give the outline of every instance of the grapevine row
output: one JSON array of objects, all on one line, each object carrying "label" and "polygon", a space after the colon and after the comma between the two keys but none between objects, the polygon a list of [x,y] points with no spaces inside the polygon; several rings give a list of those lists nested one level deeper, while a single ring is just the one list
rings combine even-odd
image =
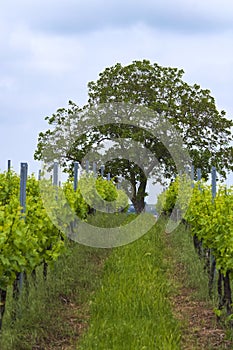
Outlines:
[{"label": "grapevine row", "polygon": [[[182,195],[179,199],[178,205],[176,202],[181,180],[178,176],[175,181],[171,184],[169,188],[159,196],[157,204],[157,209],[161,211],[166,215],[170,215],[176,203],[176,208],[183,212],[185,202],[189,201],[189,204],[184,214],[183,219],[190,229],[193,236],[194,245],[198,253],[205,261],[205,267],[208,273],[209,279],[209,291],[211,295],[215,278],[217,278],[217,291],[219,300],[218,306],[215,311],[219,320],[224,312],[230,321],[232,317],[232,301],[231,280],[233,276],[233,187],[219,186],[215,198],[212,195],[211,187],[201,180],[195,184],[187,181],[185,186],[182,180]],[[188,194],[190,191],[190,185],[193,189],[191,196]]]},{"label": "grapevine row", "polygon": [[[42,264],[44,265],[44,274],[46,278],[46,270],[48,265],[55,262],[66,248],[66,242],[67,238],[61,229],[51,221],[51,217],[45,208],[43,198],[42,200],[40,182],[32,175],[27,178],[26,189],[26,207],[24,213],[20,204],[20,177],[12,171],[8,171],[0,174],[0,330],[1,328],[5,307],[8,287],[13,285],[13,293],[15,297],[19,296],[19,287],[18,283],[20,274],[35,274],[35,269]],[[90,175],[86,175],[80,178],[78,189],[74,190],[73,187],[72,179],[63,184],[62,188],[56,188],[48,181],[48,196],[53,197],[53,191],[57,192],[62,191],[65,195],[66,201],[63,206],[63,212],[67,211],[67,201],[72,212],[78,216],[81,220],[85,220],[95,204],[95,197],[90,189],[95,186],[99,195],[99,200],[112,201],[116,200],[114,205],[120,208],[126,206],[126,196],[123,191],[117,189],[112,181],[107,181],[99,177],[97,179]]]}]

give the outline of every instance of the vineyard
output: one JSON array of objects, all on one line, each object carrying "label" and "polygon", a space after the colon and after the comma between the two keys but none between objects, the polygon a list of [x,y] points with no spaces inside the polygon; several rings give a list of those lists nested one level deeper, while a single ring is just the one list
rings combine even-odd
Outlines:
[{"label": "vineyard", "polygon": [[[169,300],[173,290],[172,283],[168,281],[167,269],[172,269],[166,261],[168,257],[167,243],[177,233],[165,234],[166,223],[174,208],[183,214],[182,223],[176,230],[188,237],[191,233],[197,259],[204,267],[203,276],[207,279],[208,297],[218,299],[213,311],[219,324],[223,324],[231,330],[233,317],[231,284],[233,267],[233,189],[219,186],[215,196],[211,187],[201,180],[195,183],[187,179],[182,181],[182,176],[178,176],[165,191],[160,194],[156,206],[160,216],[155,226],[145,235],[132,244],[106,251],[88,250],[72,242],[63,230],[59,229],[58,218],[51,220],[58,200],[60,209],[59,220],[67,220],[70,232],[74,229],[73,215],[77,216],[82,221],[105,227],[110,227],[125,224],[136,218],[136,214],[126,215],[128,201],[124,192],[116,187],[114,181],[90,174],[85,174],[80,177],[78,186],[74,186],[74,178],[69,179],[59,187],[54,185],[51,180],[46,180],[44,186],[33,175],[26,178],[25,203],[22,207],[22,178],[13,171],[9,170],[0,174],[0,296],[1,300],[0,309],[0,326],[4,330],[5,313],[13,329],[26,313],[21,306],[22,294],[26,303],[34,298],[41,279],[46,283],[51,280],[56,284],[53,276],[61,275],[65,281],[73,280],[78,285],[77,296],[82,291],[90,301],[85,300],[84,311],[90,315],[90,320],[82,327],[83,315],[78,334],[75,339],[78,349],[123,349],[127,343],[134,349],[181,349],[181,327],[173,314]],[[77,246],[79,260],[74,269],[78,269],[85,263],[84,275],[71,276],[62,274],[63,265],[74,265],[73,255]],[[35,334],[31,342],[38,346],[28,345],[27,349],[56,349],[43,345],[44,339]],[[68,304],[66,294],[73,292],[65,292],[70,281],[59,295],[59,299]],[[50,196],[51,212],[45,205],[44,200]],[[103,278],[97,278],[97,270],[103,269]],[[104,214],[97,211],[105,203]],[[36,288],[33,292],[28,288],[31,284]],[[6,309],[6,305],[10,305],[10,317]],[[15,349],[14,344],[10,348],[9,343],[5,349]],[[94,262],[86,261],[87,256],[92,258]],[[73,214],[67,209],[67,200]],[[87,301],[91,305],[87,312]],[[4,332],[2,336],[4,345]]]},{"label": "vineyard", "polygon": [[[232,310],[232,295],[231,284],[233,265],[233,188],[226,188],[226,186],[219,186],[217,193],[213,197],[213,192],[211,186],[202,181],[198,181],[195,185],[187,180],[186,188],[182,187],[183,193],[178,203],[177,210],[183,211],[185,201],[189,200],[189,205],[183,216],[183,221],[192,233],[195,248],[199,256],[204,262],[205,269],[208,275],[209,294],[212,295],[214,286],[217,288],[218,302],[216,306],[215,312],[219,320],[225,315],[231,324],[233,317]],[[170,215],[175,205],[176,200],[181,182],[178,176],[167,190],[159,196],[157,204],[157,209],[165,215]],[[186,190],[191,186],[194,188],[191,197]]]},{"label": "vineyard", "polygon": [[[7,291],[10,286],[13,286],[13,294],[16,301],[19,299],[20,293],[23,286],[23,281],[26,283],[28,275],[32,275],[36,281],[36,268],[43,265],[43,274],[46,279],[48,266],[55,263],[59,256],[65,251],[67,238],[63,232],[51,220],[44,206],[39,181],[33,176],[27,177],[24,199],[25,199],[24,207],[22,207],[21,189],[22,185],[20,176],[10,170],[0,174],[0,287],[0,298],[1,302],[0,313],[0,327],[1,329],[7,297]],[[116,210],[127,207],[126,197],[123,191],[117,190],[113,182],[105,180],[100,177],[96,179],[92,176],[85,176],[81,178],[79,183],[82,187],[82,190],[90,205],[87,204],[82,195],[79,186],[75,191],[73,186],[72,179],[67,181],[59,189],[53,186],[51,181],[47,181],[44,185],[45,190],[50,190],[49,195],[53,199],[53,194],[56,193],[58,201],[61,198],[58,193],[64,193],[73,214],[77,216],[80,220],[86,220],[88,214],[92,212],[95,197],[90,189],[92,188],[90,182],[95,183],[99,201],[106,201],[110,203],[114,201]],[[59,207],[64,216],[68,215],[66,200],[63,204],[59,203]],[[13,318],[17,317],[15,309],[13,313]],[[69,226],[73,223],[68,221]]]}]

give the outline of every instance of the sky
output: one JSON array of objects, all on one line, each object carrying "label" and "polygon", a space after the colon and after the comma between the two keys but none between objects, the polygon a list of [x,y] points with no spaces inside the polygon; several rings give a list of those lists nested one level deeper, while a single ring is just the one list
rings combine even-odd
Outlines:
[{"label": "sky", "polygon": [[110,1],[96,0],[55,0],[10,0],[6,1],[0,0],[0,142],[0,171],[5,170],[9,158],[15,171],[19,172],[20,162],[29,162],[29,172],[38,172],[41,164],[33,159],[39,132],[47,130],[48,126],[44,118],[55,112],[58,108],[67,106],[69,99],[81,106],[87,102],[87,83],[98,78],[100,72],[116,63],[129,64],[134,60],[147,59],[162,66],[182,68],[185,72],[183,79],[190,84],[198,83],[203,89],[210,89],[219,110],[226,110],[228,118],[233,119],[233,2],[229,0],[125,0]]}]

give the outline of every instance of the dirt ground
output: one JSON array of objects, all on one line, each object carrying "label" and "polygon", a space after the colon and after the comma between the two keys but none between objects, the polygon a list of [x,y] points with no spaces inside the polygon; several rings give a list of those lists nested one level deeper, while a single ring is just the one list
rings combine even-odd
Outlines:
[{"label": "dirt ground", "polygon": [[185,273],[185,269],[180,263],[177,272],[173,277],[180,287],[178,289],[178,293],[172,297],[172,306],[175,317],[180,321],[182,337],[181,339],[182,349],[189,350],[203,349],[207,350],[222,349],[233,350],[233,342],[226,339],[226,335],[224,329],[218,324],[216,316],[210,303],[198,300],[195,296],[195,291],[190,288],[184,287]]}]

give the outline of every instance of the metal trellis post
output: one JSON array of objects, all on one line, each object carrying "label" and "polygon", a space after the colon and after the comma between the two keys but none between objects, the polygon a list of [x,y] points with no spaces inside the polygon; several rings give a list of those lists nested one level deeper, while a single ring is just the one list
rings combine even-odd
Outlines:
[{"label": "metal trellis post", "polygon": [[191,167],[191,187],[194,188],[194,172],[195,170],[193,164]]},{"label": "metal trellis post", "polygon": [[53,171],[53,184],[54,186],[58,186],[58,162],[54,162]]},{"label": "metal trellis post", "polygon": [[8,173],[11,169],[11,160],[8,160]]},{"label": "metal trellis post", "polygon": [[41,178],[41,168],[38,173],[38,179],[40,182]]},{"label": "metal trellis post", "polygon": [[96,176],[96,171],[97,167],[96,162],[93,162],[93,172],[95,178]]},{"label": "metal trellis post", "polygon": [[[200,181],[202,177],[201,169],[199,168],[197,168],[197,181]],[[200,191],[201,189],[200,184],[199,183],[198,188]]]},{"label": "metal trellis post", "polygon": [[214,202],[214,198],[216,197],[216,167],[213,166],[212,169],[211,173],[212,183],[212,198]]},{"label": "metal trellis post", "polygon": [[105,166],[103,165],[102,164],[100,170],[101,168],[101,176],[103,179],[104,175]]},{"label": "metal trellis post", "polygon": [[89,171],[89,162],[90,161],[86,160],[86,172],[88,175]]},{"label": "metal trellis post", "polygon": [[[25,219],[26,207],[26,188],[27,180],[28,168],[28,164],[26,163],[21,163],[20,172],[20,206],[22,207],[21,211],[22,215],[22,219]],[[23,281],[23,273],[21,272],[19,276],[19,291],[22,291]]]},{"label": "metal trellis post", "polygon": [[77,161],[75,162],[74,163],[74,191],[78,190],[77,189],[78,183],[78,173],[79,165]]}]

